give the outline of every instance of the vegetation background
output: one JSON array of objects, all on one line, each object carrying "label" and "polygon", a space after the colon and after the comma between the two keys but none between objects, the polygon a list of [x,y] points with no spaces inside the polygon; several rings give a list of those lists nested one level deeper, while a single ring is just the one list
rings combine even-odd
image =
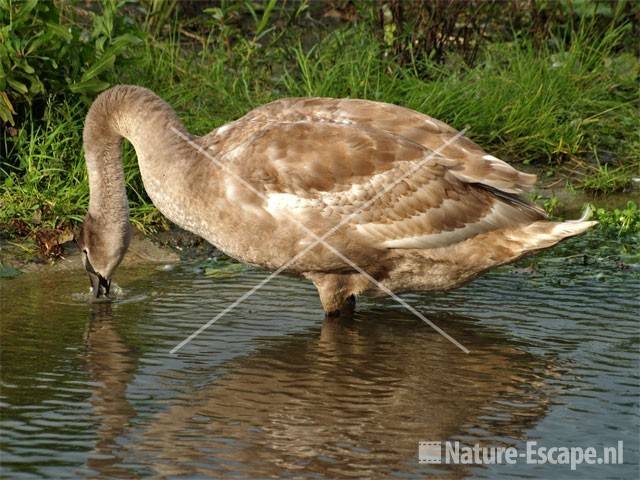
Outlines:
[{"label": "vegetation background", "polygon": [[[242,115],[253,107],[284,96],[358,97],[395,103],[432,115],[459,129],[469,126],[468,136],[497,156],[540,175],[542,202],[552,214],[559,201],[548,189],[558,185],[594,203],[604,234],[620,236],[640,234],[640,117],[639,72],[640,5],[637,1],[555,0],[390,0],[368,1],[330,0],[283,1],[71,0],[0,0],[0,236],[21,240],[48,257],[61,254],[60,245],[83,216],[89,201],[81,138],[84,117],[93,97],[114,83],[133,83],[151,88],[173,105],[192,132],[201,134]],[[168,226],[145,195],[131,147],[125,149],[125,164],[133,222],[145,232]]]}]

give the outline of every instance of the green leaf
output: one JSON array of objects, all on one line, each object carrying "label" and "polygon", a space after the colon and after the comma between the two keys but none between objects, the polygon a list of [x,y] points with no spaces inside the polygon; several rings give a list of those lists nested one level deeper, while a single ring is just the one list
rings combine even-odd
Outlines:
[{"label": "green leaf", "polygon": [[14,114],[16,113],[5,91],[0,91],[0,98],[2,101],[1,103],[0,101],[0,105],[4,105],[8,110],[10,112]]},{"label": "green leaf", "polygon": [[26,19],[31,11],[37,6],[39,0],[26,0],[20,9],[14,17],[13,22],[18,23],[24,19]]},{"label": "green leaf", "polygon": [[69,27],[66,27],[60,24],[48,23],[46,24],[47,30],[45,31],[53,33],[54,35],[69,41],[73,40],[73,35]]},{"label": "green leaf", "polygon": [[104,90],[110,86],[109,82],[102,81],[98,79],[87,79],[70,85],[69,87],[72,92],[77,93],[96,93],[100,92]]},{"label": "green leaf", "polygon": [[137,45],[143,42],[139,37],[132,34],[124,34],[116,37],[112,40],[110,46],[106,51],[113,49],[118,53],[128,46],[133,45]]},{"label": "green leaf", "polygon": [[217,7],[214,7],[210,8],[205,8],[202,12],[210,14],[214,19],[219,20],[223,20],[224,16],[224,14],[221,8]]},{"label": "green leaf", "polygon": [[260,22],[257,27],[256,32],[256,36],[260,34],[264,30],[268,23],[270,18],[271,13],[276,4],[276,0],[270,0],[264,11]]},{"label": "green leaf", "polygon": [[104,52],[100,58],[90,67],[85,71],[81,78],[82,82],[89,80],[97,76],[106,70],[112,68],[115,62],[116,56],[129,45],[142,41],[137,37],[130,34],[125,34],[115,38],[109,47]]},{"label": "green leaf", "polygon": [[87,81],[92,79],[96,77],[106,70],[112,69],[115,63],[116,55],[117,54],[105,52],[100,59],[99,59],[91,66],[84,72],[81,78],[81,82]]},{"label": "green leaf", "polygon": [[32,94],[44,93],[45,91],[44,85],[40,79],[36,76],[32,77],[31,78],[31,83],[30,90]]},{"label": "green leaf", "polygon": [[8,80],[7,80],[10,87],[11,87],[18,92],[23,94],[27,94],[28,92],[28,88],[25,84],[14,79],[9,78]]},{"label": "green leaf", "polygon": [[21,62],[20,66],[25,73],[30,74],[34,74],[35,72],[34,68],[29,65],[26,61],[22,61],[24,62]]},{"label": "green leaf", "polygon": [[5,122],[9,122],[12,125],[14,125],[14,121],[12,113],[10,112],[3,102],[0,102],[0,119]]}]

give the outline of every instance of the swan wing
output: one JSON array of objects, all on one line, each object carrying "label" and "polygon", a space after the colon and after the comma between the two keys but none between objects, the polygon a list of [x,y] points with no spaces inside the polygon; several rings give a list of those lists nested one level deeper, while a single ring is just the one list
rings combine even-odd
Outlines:
[{"label": "swan wing", "polygon": [[356,99],[306,98],[292,98],[278,100],[253,110],[244,119],[255,122],[290,121],[308,121],[324,123],[352,124],[395,134],[417,143],[431,150],[442,148],[442,155],[459,163],[452,173],[464,182],[483,184],[506,193],[520,194],[531,190],[537,180],[535,175],[520,172],[505,162],[485,152],[480,146],[463,136],[457,138],[455,142],[449,143],[459,132],[441,121],[410,109],[387,103]]},{"label": "swan wing", "polygon": [[316,120],[276,121],[272,119],[257,129],[239,145],[226,145],[226,162],[234,167],[237,174],[262,192],[262,207],[273,217],[293,216],[302,219],[324,219],[323,224],[348,226],[368,243],[380,248],[434,248],[458,242],[483,232],[538,220],[543,217],[538,209],[515,196],[495,189],[491,186],[469,181],[458,173],[464,168],[459,160],[437,152],[402,136],[383,130],[351,123],[321,122]]}]

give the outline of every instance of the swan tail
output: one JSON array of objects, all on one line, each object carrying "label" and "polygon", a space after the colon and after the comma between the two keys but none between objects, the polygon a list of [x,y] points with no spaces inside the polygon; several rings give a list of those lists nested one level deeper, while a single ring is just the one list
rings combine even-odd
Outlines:
[{"label": "swan tail", "polygon": [[587,207],[580,219],[561,222],[539,221],[535,222],[523,227],[506,232],[505,236],[511,241],[518,245],[521,255],[550,247],[568,238],[581,234],[598,223],[597,221],[589,220],[592,211]]},{"label": "swan tail", "polygon": [[559,222],[540,220],[528,224],[486,232],[449,247],[429,251],[429,258],[433,259],[438,250],[445,260],[460,268],[453,273],[457,276],[453,285],[459,286],[474,278],[478,275],[494,267],[513,262],[523,257],[541,250],[549,248],[564,240],[581,234],[599,222],[587,220],[589,212],[578,220]]}]

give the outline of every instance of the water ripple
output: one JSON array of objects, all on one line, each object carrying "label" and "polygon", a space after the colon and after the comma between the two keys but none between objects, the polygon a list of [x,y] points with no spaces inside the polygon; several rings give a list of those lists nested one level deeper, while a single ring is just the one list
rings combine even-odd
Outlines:
[{"label": "water ripple", "polygon": [[141,477],[340,478],[403,477],[570,478],[571,471],[548,465],[507,470],[499,466],[465,468],[417,464],[418,441],[456,439],[469,443],[520,446],[529,437],[547,445],[612,445],[623,438],[627,464],[580,471],[587,478],[631,478],[638,453],[639,343],[638,326],[640,279],[636,273],[545,258],[533,272],[509,266],[450,293],[406,295],[405,299],[473,352],[468,356],[391,300],[362,300],[352,321],[323,320],[317,295],[310,283],[279,276],[203,332],[175,356],[168,351],[263,279],[267,273],[247,268],[219,278],[208,278],[188,263],[171,270],[140,269],[119,271],[116,302],[89,306],[83,274],[25,275],[1,284],[2,305],[9,305],[1,319],[2,364],[0,398],[2,473],[11,478],[132,478]]}]

